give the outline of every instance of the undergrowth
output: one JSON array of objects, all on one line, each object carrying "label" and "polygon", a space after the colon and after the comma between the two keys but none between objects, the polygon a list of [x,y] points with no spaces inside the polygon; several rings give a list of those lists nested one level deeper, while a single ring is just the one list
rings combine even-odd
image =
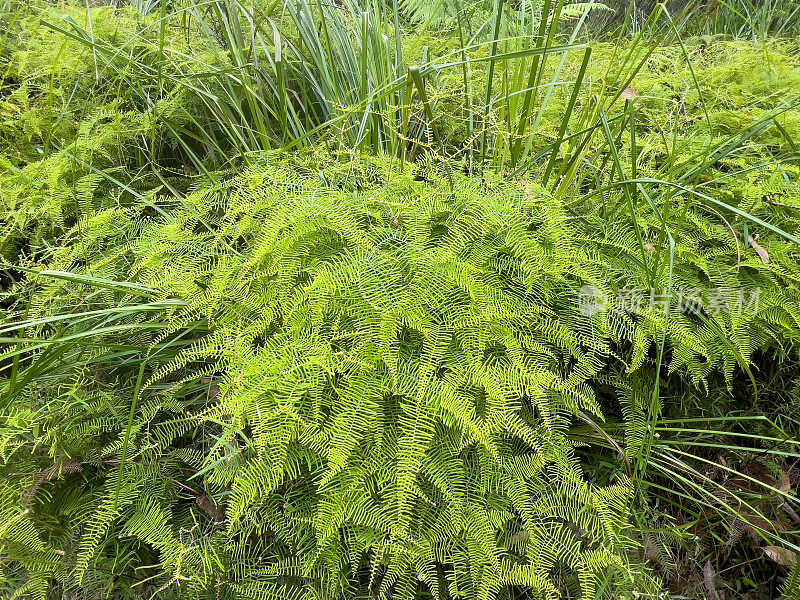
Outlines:
[{"label": "undergrowth", "polygon": [[796,42],[765,37],[791,29],[794,15],[780,13],[753,36],[721,8],[706,19],[661,8],[631,31],[631,11],[608,42],[585,38],[594,11],[613,12],[592,3],[454,4],[455,15],[423,3],[320,4],[186,1],[121,8],[5,2],[0,47],[0,345],[0,593],[12,598],[493,598],[799,597],[798,503],[800,252],[800,61]]}]

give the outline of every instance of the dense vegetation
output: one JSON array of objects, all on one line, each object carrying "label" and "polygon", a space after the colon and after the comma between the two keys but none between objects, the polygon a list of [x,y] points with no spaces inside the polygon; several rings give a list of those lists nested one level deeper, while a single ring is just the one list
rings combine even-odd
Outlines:
[{"label": "dense vegetation", "polygon": [[800,598],[800,465],[800,7],[787,0],[678,2],[475,1],[140,0],[121,2],[0,0],[0,596],[4,598],[500,599],[543,598]]}]

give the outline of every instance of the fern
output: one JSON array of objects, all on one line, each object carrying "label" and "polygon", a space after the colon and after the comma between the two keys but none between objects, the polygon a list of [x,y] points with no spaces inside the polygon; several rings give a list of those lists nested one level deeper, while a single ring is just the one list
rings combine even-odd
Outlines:
[{"label": "fern", "polygon": [[[792,497],[769,476],[737,496],[709,475],[721,437],[771,433],[738,451],[795,459],[790,435],[765,418],[707,430],[686,419],[751,409],[753,382],[768,403],[782,397],[800,343],[797,199],[795,61],[778,43],[755,49],[729,43],[643,50],[594,45],[597,63],[543,62],[531,86],[555,72],[582,82],[572,100],[554,78],[542,105],[516,112],[533,59],[514,63],[516,89],[491,86],[509,79],[498,69],[488,81],[480,48],[457,77],[443,69],[423,83],[437,111],[425,117],[410,84],[402,94],[403,61],[427,43],[427,34],[390,43],[388,20],[351,22],[358,7],[291,5],[264,42],[264,22],[230,1],[186,16],[211,37],[159,44],[148,15],[67,8],[74,21],[34,18],[10,28],[2,59],[9,78],[26,79],[11,92],[0,82],[0,192],[0,407],[0,590],[4,597],[235,598],[625,598],[659,594],[658,568],[670,565],[685,536],[665,515],[676,498],[699,515],[721,515],[741,530],[784,545],[790,534],[766,518]],[[545,4],[527,4],[526,15],[507,10],[496,22],[510,52],[545,42],[523,36]],[[490,155],[477,175],[474,82],[489,87],[483,124]],[[510,178],[491,173],[523,137],[536,158]],[[648,65],[630,83],[642,93],[626,104],[611,100],[628,69],[621,61],[644,57]],[[458,5],[456,13],[407,4],[412,16],[443,30],[473,7]],[[236,20],[250,17],[253,48],[236,48]],[[316,142],[319,147],[300,151],[241,154],[247,149]],[[599,3],[564,3],[558,18],[581,18]],[[626,301],[630,290],[659,294],[661,303]],[[719,290],[762,293],[750,306]],[[587,288],[602,309],[587,314],[580,302]],[[333,47],[319,45],[324,25],[334,34]],[[515,114],[534,124],[529,132],[516,129]],[[436,128],[442,154],[428,153]],[[353,151],[330,155],[321,143]],[[207,171],[188,178],[188,162]],[[224,172],[207,172],[221,163],[238,165]],[[390,84],[396,97],[373,96]],[[687,90],[674,81],[703,81]],[[53,38],[65,44],[60,63]],[[100,86],[114,81],[118,98]]]},{"label": "fern", "polygon": [[[736,245],[724,226],[691,209],[677,253],[675,278],[688,284],[783,288],[752,313],[724,312],[701,324],[675,304],[667,331],[657,307],[616,307],[588,318],[580,313],[578,290],[585,281],[618,281],[618,287],[642,283],[626,256],[636,255],[631,226],[620,220],[606,231],[592,220],[576,221],[541,188],[459,177],[454,195],[442,174],[392,170],[381,158],[365,168],[380,174],[378,186],[359,179],[360,191],[349,191],[353,176],[334,162],[322,162],[325,182],[294,167],[264,162],[217,186],[195,192],[165,215],[144,222],[103,217],[85,243],[54,252],[50,269],[74,268],[77,254],[154,290],[154,311],[134,304],[121,320],[146,326],[130,356],[150,356],[142,405],[130,429],[132,444],[119,497],[114,494],[122,435],[119,425],[131,399],[97,393],[96,404],[70,402],[51,415],[74,411],[92,424],[73,437],[53,433],[49,454],[81,455],[97,467],[82,471],[94,499],[84,514],[74,566],[60,565],[64,585],[97,585],[85,577],[107,559],[104,539],[138,540],[155,553],[154,589],[163,598],[190,588],[205,593],[271,595],[373,593],[414,597],[423,591],[490,599],[521,587],[533,597],[558,597],[560,584],[586,597],[602,589],[648,591],[655,587],[638,569],[627,530],[633,489],[625,477],[612,485],[588,484],[569,432],[577,419],[603,420],[598,384],[605,379],[620,391],[616,401],[626,418],[625,456],[636,457],[647,442],[652,342],[666,333],[672,353],[670,371],[685,371],[698,386],[748,360],[756,350],[798,335],[789,305],[796,302],[796,263],[780,243],[769,245],[774,261],[736,264]],[[38,279],[43,298],[29,318],[70,307],[80,284]],[[14,425],[2,437],[7,454],[23,442],[27,414],[39,424],[54,406],[34,414],[16,400]],[[82,330],[82,339],[100,341],[108,334],[92,321],[74,321],[60,335]],[[697,265],[701,245],[720,244],[714,264],[731,261],[729,270]],[[95,298],[122,307],[134,298],[109,291]],[[134,372],[127,367],[117,373],[129,391]],[[118,416],[105,424],[103,402],[110,402]],[[59,489],[58,481],[45,481],[41,489]],[[100,454],[86,454],[103,438]],[[81,387],[104,387],[85,379]]]},{"label": "fern", "polygon": [[[468,22],[474,20],[478,26],[491,15],[492,4],[484,0],[468,2],[461,0],[440,0],[436,2],[422,2],[418,0],[404,0],[404,7],[411,18],[427,27],[438,28],[454,28],[460,20]],[[566,2],[560,9],[559,17],[564,20],[577,19],[594,10],[611,10],[608,6],[595,0],[585,2]],[[537,18],[543,18],[542,12],[544,5],[543,0],[539,0],[530,6],[521,7],[521,13],[528,11]]]}]

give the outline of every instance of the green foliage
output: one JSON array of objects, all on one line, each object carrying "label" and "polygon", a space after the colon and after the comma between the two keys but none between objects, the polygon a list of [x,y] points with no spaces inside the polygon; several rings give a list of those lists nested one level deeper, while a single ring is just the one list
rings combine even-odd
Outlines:
[{"label": "green foliage", "polygon": [[707,21],[706,28],[712,34],[759,40],[765,40],[771,37],[779,37],[790,38],[800,32],[800,8],[795,3],[784,0],[721,0],[717,2],[710,2],[705,17]]},{"label": "green foliage", "polygon": [[[674,281],[694,286],[769,288],[756,313],[725,311],[701,324],[674,304],[667,330],[657,307],[616,308],[590,317],[581,314],[577,292],[587,282],[609,292],[644,282],[632,228],[622,220],[604,226],[599,203],[577,220],[540,186],[456,177],[455,194],[436,168],[398,172],[384,160],[348,166],[310,156],[298,164],[276,165],[273,157],[224,183],[196,192],[161,216],[135,217],[145,206],[88,212],[64,237],[77,242],[52,251],[46,271],[17,284],[9,299],[36,296],[25,310],[25,340],[7,358],[21,357],[16,375],[6,382],[7,411],[2,446],[9,473],[4,490],[4,553],[42,589],[53,576],[63,589],[111,587],[121,595],[137,568],[157,564],[145,587],[164,597],[218,593],[239,597],[368,594],[414,597],[426,593],[491,599],[523,587],[533,597],[562,597],[558,589],[593,597],[598,589],[648,591],[651,585],[634,564],[628,529],[634,491],[628,478],[604,485],[587,483],[569,429],[576,419],[603,419],[597,384],[604,380],[618,389],[616,409],[626,415],[625,456],[632,462],[646,444],[654,341],[667,334],[672,354],[669,370],[702,384],[715,370],[733,376],[735,364],[749,362],[753,353],[797,339],[797,259],[785,241],[767,245],[773,261],[764,266],[756,255],[740,257],[724,222],[691,209],[672,224],[682,241],[675,254]],[[89,278],[49,278],[47,272],[83,272],[128,284],[101,288],[84,301]],[[59,343],[59,362],[42,377],[50,347],[42,341],[79,338],[80,344]],[[115,341],[122,327],[134,327],[137,335],[118,348]],[[125,429],[123,414],[139,399],[132,425]],[[137,365],[145,364],[144,387],[135,386]],[[131,443],[126,463],[119,462],[125,438]]]},{"label": "green foliage", "polygon": [[[490,16],[492,11],[492,2],[465,2],[461,0],[443,0],[427,3],[416,0],[407,0],[402,4],[413,20],[427,27],[444,28],[467,27],[471,32],[477,25],[478,29]],[[553,25],[557,26],[559,19],[566,20],[584,18],[592,10],[610,10],[608,6],[596,0],[585,2],[565,2],[558,10],[556,14],[543,14],[548,8],[548,3],[543,0],[524,3],[518,6],[504,6],[503,9],[509,12],[508,18],[513,21],[526,22],[533,32],[539,21],[546,17],[551,20]]]},{"label": "green foliage", "polygon": [[[797,442],[800,249],[799,87],[796,43],[771,41],[756,45],[702,38],[660,44],[687,24],[657,11],[633,40],[579,44],[596,3],[491,4],[453,22],[429,4],[185,1],[114,8],[5,3],[0,88],[0,540],[0,595],[17,598],[477,598],[656,598],[681,562],[725,561],[750,539],[748,564],[793,557]],[[426,21],[434,31],[412,32],[404,17]],[[797,586],[796,569],[782,585],[787,598]]]}]

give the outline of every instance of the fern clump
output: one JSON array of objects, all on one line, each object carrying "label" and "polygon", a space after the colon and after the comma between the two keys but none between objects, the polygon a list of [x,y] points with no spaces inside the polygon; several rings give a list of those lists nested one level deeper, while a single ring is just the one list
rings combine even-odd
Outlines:
[{"label": "fern clump", "polygon": [[[134,9],[8,1],[0,17],[7,30],[0,52],[0,596],[15,598],[121,598],[475,600],[657,597],[674,571],[711,554],[697,587],[712,596],[715,574],[794,557],[796,426],[800,299],[800,188],[797,44],[770,42],[757,47],[707,38],[664,47],[635,40],[576,45],[597,2],[470,3],[405,3],[139,2]],[[409,29],[406,16],[432,26],[420,34]],[[783,584],[789,595],[797,586],[797,572]],[[761,558],[734,562],[753,550]]]},{"label": "fern clump", "polygon": [[[131,549],[143,544],[158,553],[162,597],[212,589],[253,597],[311,589],[318,595],[367,594],[414,596],[421,588],[457,596],[493,598],[518,585],[541,597],[560,597],[560,585],[593,596],[602,580],[625,589],[644,585],[629,562],[625,523],[632,490],[626,481],[604,487],[587,483],[566,432],[572,418],[602,412],[587,380],[601,368],[596,338],[580,321],[565,263],[572,250],[563,213],[542,190],[459,179],[455,195],[438,174],[430,184],[379,167],[386,184],[356,192],[327,187],[281,167],[259,165],[227,184],[189,196],[181,209],[144,227],[105,269],[98,262],[92,272],[116,278],[123,275],[159,292],[155,300],[182,299],[187,303],[150,343],[168,339],[202,321],[210,332],[167,362],[154,354],[134,421],[128,462],[118,470],[122,439],[109,436],[101,415],[125,410],[109,382],[85,380],[65,386],[94,389],[88,397],[46,401],[31,389],[17,401],[3,437],[8,466],[18,472],[22,463],[39,474],[5,483],[4,540],[36,538],[38,511],[55,510],[74,525],[15,555],[21,566],[34,550],[59,563],[42,576],[58,576],[64,587],[94,585],[111,538]],[[58,430],[51,445],[28,457],[21,451],[31,423]],[[54,263],[67,269],[84,251],[98,257],[111,240],[97,240],[55,253]],[[42,295],[41,311],[68,310],[70,284],[62,282]],[[58,422],[44,422],[67,411],[82,414],[87,425],[71,437]],[[211,396],[186,395],[186,379],[214,382]],[[75,506],[61,496],[83,479],[84,506]],[[131,390],[123,370],[118,386]],[[27,493],[26,507],[11,499]],[[195,494],[195,509],[184,503]],[[212,229],[197,228],[202,218]]]},{"label": "fern clump", "polygon": [[[27,338],[62,339],[60,361],[29,385],[48,352],[37,344],[19,346],[22,361],[6,387],[9,415],[4,422],[2,449],[8,474],[3,487],[3,551],[10,557],[6,577],[36,590],[113,587],[150,564],[146,588],[165,598],[187,594],[238,597],[371,595],[410,598],[426,593],[469,598],[498,598],[516,588],[543,598],[652,590],[654,583],[638,568],[630,524],[635,495],[628,475],[606,483],[589,481],[576,449],[575,423],[601,423],[605,413],[625,413],[624,453],[633,460],[646,442],[654,344],[666,334],[676,376],[686,369],[699,384],[712,372],[748,366],[752,353],[797,333],[791,318],[797,299],[793,261],[781,241],[768,245],[774,261],[767,270],[756,257],[735,267],[736,246],[725,225],[692,209],[672,224],[686,241],[675,255],[675,280],[700,285],[768,284],[782,294],[753,313],[712,315],[704,326],[676,303],[670,322],[656,306],[616,307],[588,316],[578,302],[581,286],[616,281],[621,288],[644,280],[627,257],[636,253],[634,230],[622,221],[607,228],[588,215],[577,222],[565,205],[533,182],[512,183],[493,177],[467,178],[436,165],[398,170],[382,158],[345,165],[314,154],[288,161],[272,154],[237,176],[200,189],[178,203],[166,200],[87,212],[40,264],[51,270],[15,284],[7,302],[37,294],[27,311]],[[117,331],[137,331],[123,346],[114,342]],[[720,342],[720,327],[732,336],[732,342]],[[39,435],[36,449],[27,449],[30,435]],[[710,251],[719,270],[700,257]],[[608,385],[619,394],[609,405]],[[87,286],[101,286],[84,301]]]}]

